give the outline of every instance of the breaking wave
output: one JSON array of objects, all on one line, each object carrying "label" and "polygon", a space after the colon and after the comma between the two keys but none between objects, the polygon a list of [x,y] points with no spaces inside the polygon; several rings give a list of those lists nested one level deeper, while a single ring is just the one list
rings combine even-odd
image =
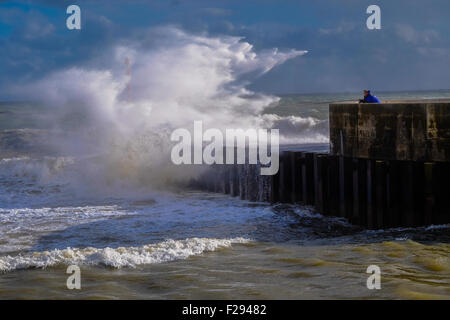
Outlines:
[{"label": "breaking wave", "polygon": [[149,38],[134,42],[130,40],[123,44],[105,50],[106,54],[88,65],[97,67],[77,66],[54,72],[34,82],[11,88],[10,91],[21,97],[26,93],[27,99],[39,102],[51,110],[48,123],[52,123],[51,131],[60,133],[51,138],[52,150],[59,149],[59,154],[68,155],[76,159],[83,156],[93,154],[102,155],[101,161],[83,163],[83,169],[87,172],[84,187],[94,181],[105,181],[112,183],[125,180],[143,185],[164,185],[175,179],[185,180],[199,173],[197,168],[176,168],[169,162],[171,146],[170,135],[175,128],[193,130],[193,121],[202,120],[204,129],[215,128],[222,130],[229,128],[280,128],[281,142],[285,131],[287,142],[321,142],[325,140],[321,122],[311,118],[293,118],[262,114],[266,107],[279,101],[278,97],[251,91],[247,87],[252,80],[288,60],[306,54],[301,50],[264,50],[256,52],[251,44],[238,37],[197,35],[187,33],[174,27],[153,28]]},{"label": "breaking wave", "polygon": [[159,243],[146,245],[138,247],[101,248],[101,249],[91,247],[82,249],[76,248],[67,248],[63,250],[56,249],[51,251],[35,252],[28,254],[22,254],[15,256],[6,256],[0,257],[0,271],[11,271],[20,269],[37,268],[44,268],[59,265],[102,265],[116,268],[129,267],[135,268],[140,265],[167,262],[182,259],[186,259],[193,256],[216,250],[222,247],[229,247],[233,244],[240,243],[246,243],[250,240],[243,238],[222,239],[200,238],[189,238],[182,240],[167,240]]},{"label": "breaking wave", "polygon": [[265,122],[267,127],[274,128],[278,128],[282,134],[280,138],[280,144],[298,144],[321,143],[327,143],[329,140],[329,124],[327,120],[319,119],[311,117],[289,116],[281,116],[274,114],[266,114],[262,117]]}]

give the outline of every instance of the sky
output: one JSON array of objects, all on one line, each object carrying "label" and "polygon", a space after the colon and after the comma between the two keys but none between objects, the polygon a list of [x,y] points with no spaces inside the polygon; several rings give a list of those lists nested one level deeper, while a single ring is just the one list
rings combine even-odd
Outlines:
[{"label": "sky", "polygon": [[[38,79],[54,71],[76,66],[91,65],[113,46],[130,40],[143,41],[150,35],[149,29],[164,26],[174,26],[190,33],[214,36],[238,36],[253,45],[255,51],[272,48],[308,50],[307,54],[288,61],[255,80],[249,87],[253,90],[270,93],[358,92],[367,87],[375,91],[429,90],[450,88],[450,0],[319,0],[315,1],[255,0],[157,0],[153,1],[135,0],[124,1],[114,0],[80,0],[0,1],[0,99],[8,98],[7,85]],[[81,7],[81,30],[68,30],[66,26],[66,7],[72,3]],[[377,4],[381,9],[381,30],[369,30],[366,26],[367,6]]]}]

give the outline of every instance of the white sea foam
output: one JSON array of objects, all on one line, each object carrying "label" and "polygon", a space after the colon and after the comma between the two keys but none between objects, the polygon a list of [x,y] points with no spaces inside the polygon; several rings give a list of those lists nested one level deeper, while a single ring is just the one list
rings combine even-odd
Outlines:
[{"label": "white sea foam", "polygon": [[[29,208],[25,207],[17,208],[0,208],[0,234],[2,235],[0,243],[0,253],[8,253],[23,250],[29,250],[37,242],[39,238],[50,233],[64,230],[82,224],[92,223],[103,220],[126,216],[133,216],[137,213],[130,209],[126,210],[117,205],[92,205],[90,206],[43,207],[39,208]],[[23,203],[25,200],[23,196],[19,198]]]},{"label": "white sea foam", "polygon": [[264,114],[262,117],[266,127],[274,128],[278,128],[282,134],[280,138],[280,143],[285,144],[294,144],[317,143],[327,143],[329,140],[329,130],[328,121],[319,119],[312,117],[286,116],[281,116],[273,114]]},{"label": "white sea foam", "polygon": [[0,222],[8,222],[10,223],[14,221],[27,219],[46,218],[52,219],[62,217],[68,219],[76,220],[92,218],[102,218],[127,214],[120,210],[120,208],[116,205],[106,206],[96,206],[74,207],[40,208],[16,208],[8,209],[0,208]]},{"label": "white sea foam", "polygon": [[140,265],[166,262],[175,260],[184,259],[207,252],[216,250],[221,247],[229,247],[233,244],[238,243],[248,243],[250,240],[243,238],[220,239],[204,238],[190,238],[182,240],[174,240],[170,239],[159,243],[146,245],[138,247],[101,248],[86,248],[82,249],[74,248],[67,248],[63,250],[56,249],[51,251],[35,252],[28,254],[22,254],[15,256],[0,256],[0,271],[11,271],[19,269],[36,268],[44,268],[59,265],[97,265],[110,266],[116,268],[129,267],[133,268]]},{"label": "white sea foam", "polygon": [[427,227],[425,227],[425,230],[429,231],[430,230],[448,229],[450,229],[450,224],[444,224],[440,225],[431,225]]}]

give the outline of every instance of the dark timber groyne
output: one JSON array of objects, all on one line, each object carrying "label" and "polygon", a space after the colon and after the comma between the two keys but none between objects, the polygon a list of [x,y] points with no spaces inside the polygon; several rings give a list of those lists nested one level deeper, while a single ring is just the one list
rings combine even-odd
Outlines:
[{"label": "dark timber groyne", "polygon": [[336,103],[330,104],[330,153],[298,151],[281,151],[279,172],[273,176],[260,176],[258,165],[215,165],[192,184],[195,188],[229,194],[245,200],[304,204],[314,206],[316,211],[326,216],[344,217],[351,223],[373,229],[396,227],[409,227],[450,223],[450,100],[431,100],[427,101],[393,101],[380,104]]}]

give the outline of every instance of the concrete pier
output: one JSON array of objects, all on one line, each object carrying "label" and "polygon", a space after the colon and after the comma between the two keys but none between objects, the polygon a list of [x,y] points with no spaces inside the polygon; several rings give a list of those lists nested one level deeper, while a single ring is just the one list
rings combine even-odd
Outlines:
[{"label": "concrete pier", "polygon": [[329,108],[330,128],[330,150],[332,154],[348,157],[384,160],[438,161],[450,161],[450,100],[410,100],[408,101],[386,101],[380,104],[364,104],[353,102],[332,103]]},{"label": "concrete pier", "polygon": [[281,202],[313,206],[319,214],[346,218],[350,223],[373,229],[400,227],[412,227],[436,224],[450,223],[450,101],[442,100],[421,101],[393,101],[380,104],[334,103],[330,105],[330,153],[318,153],[303,151],[281,151],[280,156],[280,170],[275,176],[260,176],[258,165],[232,165],[214,166],[194,183],[192,187],[239,196],[243,199],[253,201]]}]

